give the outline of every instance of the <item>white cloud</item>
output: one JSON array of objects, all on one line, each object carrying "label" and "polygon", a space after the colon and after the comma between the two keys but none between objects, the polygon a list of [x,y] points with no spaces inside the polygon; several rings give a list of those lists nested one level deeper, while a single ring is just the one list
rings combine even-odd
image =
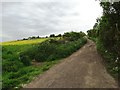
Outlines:
[{"label": "white cloud", "polygon": [[82,31],[86,32],[88,29],[92,28],[95,22],[96,22],[96,18],[101,16],[100,15],[102,14],[102,10],[99,5],[99,2],[97,2],[94,0],[37,0],[29,2],[26,0],[25,0],[26,2],[21,1],[19,2],[2,2],[3,13],[2,14],[3,33],[2,33],[4,37],[3,36],[3,41],[18,39],[25,37],[36,35],[44,36],[52,33],[59,34],[57,33],[62,33],[68,31],[74,30],[75,31]]}]

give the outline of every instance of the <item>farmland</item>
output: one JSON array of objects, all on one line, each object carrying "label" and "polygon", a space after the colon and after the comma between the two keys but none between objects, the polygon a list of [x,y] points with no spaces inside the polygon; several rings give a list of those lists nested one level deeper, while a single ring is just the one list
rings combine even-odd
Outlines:
[{"label": "farmland", "polygon": [[1,44],[4,45],[19,45],[30,44],[34,44],[42,42],[46,40],[48,38],[39,38],[41,39],[37,39],[33,40],[35,39],[31,40],[24,40],[16,41],[18,40],[14,41],[11,41],[0,43],[1,46]]}]

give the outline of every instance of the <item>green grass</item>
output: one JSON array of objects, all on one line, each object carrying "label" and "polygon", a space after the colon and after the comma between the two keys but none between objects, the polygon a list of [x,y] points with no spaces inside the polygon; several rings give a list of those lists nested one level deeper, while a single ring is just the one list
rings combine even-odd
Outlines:
[{"label": "green grass", "polygon": [[[77,50],[85,44],[87,40],[83,38],[81,38],[75,41],[67,41],[63,39],[63,37],[61,42],[60,39],[61,38],[58,38],[54,40],[42,40],[44,41],[43,43],[41,39],[40,41],[42,42],[38,43],[37,43],[35,39],[35,43],[31,43],[30,40],[24,42],[24,43],[20,41],[14,42],[13,43],[15,44],[13,44],[9,42],[6,44],[2,44],[2,58],[3,76],[3,88],[4,90],[9,89],[14,90],[12,89],[17,89],[21,88],[24,84],[30,82],[36,76],[42,73],[47,70],[55,64],[59,62],[59,60],[68,56]],[[31,63],[34,58],[38,59],[42,58],[42,62],[41,60],[37,60],[35,61],[40,61],[38,62],[43,64],[41,65],[32,65]],[[28,60],[24,58],[22,62],[20,58],[21,52],[23,56],[25,56],[27,55],[30,60],[26,61],[25,60]],[[26,63],[27,63],[30,62],[30,65],[24,64]],[[64,44],[63,42],[64,40]],[[32,56],[33,58],[31,58]],[[25,61],[25,63],[23,62]]]},{"label": "green grass", "polygon": [[30,82],[30,81],[34,79],[33,77],[37,76],[37,75],[41,74],[45,71],[47,70],[55,64],[56,64],[60,61],[56,60],[58,61],[44,62],[44,64],[40,66],[35,67],[37,66],[30,66],[19,69],[20,70],[16,72],[12,72],[4,74],[3,75],[4,84],[3,82],[3,88],[12,89],[18,88],[22,88],[23,85]]},{"label": "green grass", "polygon": [[[19,58],[19,54],[20,52],[33,47],[32,45],[10,45],[8,46],[4,46],[2,47],[6,50],[3,50],[3,54],[2,59],[3,57],[2,61],[3,63],[2,67],[3,65],[3,88],[6,89],[14,89],[16,87],[20,88],[22,85],[32,80],[34,76],[35,76],[47,70],[52,66],[58,62],[59,62],[58,60],[56,61],[44,62],[42,66],[37,66],[37,67],[32,65],[30,66],[26,66],[22,64],[24,63],[20,62]],[[11,54],[12,53],[8,54],[6,53],[11,52],[13,53]]]},{"label": "green grass", "polygon": [[[3,72],[2,70],[3,78],[3,88],[11,88],[11,89],[16,86],[20,86],[18,85],[22,83],[22,80],[25,80],[25,81],[23,81],[23,83],[32,76],[37,75],[35,74],[41,72],[38,67],[29,66],[25,66],[19,59],[19,56],[21,52],[25,52],[23,51],[30,49],[28,48],[32,48],[38,43],[40,43],[48,39],[36,39],[34,40],[30,40],[26,41],[28,40],[22,41],[16,41],[6,42],[2,44],[2,62]],[[29,77],[25,76],[27,74],[22,74],[22,72],[27,72],[25,73],[29,74],[31,73],[31,75],[27,76]],[[29,72],[30,71],[31,71],[33,72]],[[12,76],[13,78],[10,77]]]}]

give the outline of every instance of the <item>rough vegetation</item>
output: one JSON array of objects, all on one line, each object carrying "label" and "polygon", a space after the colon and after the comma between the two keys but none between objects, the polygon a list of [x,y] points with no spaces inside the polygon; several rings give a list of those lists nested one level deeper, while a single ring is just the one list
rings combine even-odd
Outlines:
[{"label": "rough vegetation", "polygon": [[88,31],[88,35],[92,40],[96,41],[97,45],[98,52],[102,55],[105,60],[105,62],[109,72],[120,81],[120,78],[117,77],[120,77],[120,66],[119,68],[120,64],[120,1],[118,2],[112,2],[114,3],[106,2],[101,2],[100,4],[103,9],[103,16],[101,18],[97,19],[97,23],[94,25],[93,29],[89,30]]},{"label": "rough vegetation", "polygon": [[[48,40],[44,41],[45,42],[35,44],[11,45],[3,45],[2,51],[3,53],[2,57],[3,65],[2,63],[3,71],[3,89],[17,89],[23,86],[23,85],[31,80],[32,80],[33,76],[35,76],[47,70],[53,65],[58,62],[59,59],[64,58],[71,54],[81,47],[85,44],[87,40],[84,38],[82,37],[85,35],[84,33],[68,32],[68,34],[64,34],[64,37],[60,35],[59,34],[60,38],[56,37],[48,38]],[[33,64],[33,62],[40,63],[42,64],[37,66]],[[74,39],[73,35],[78,36]],[[69,34],[70,35],[69,37],[67,36]]]}]

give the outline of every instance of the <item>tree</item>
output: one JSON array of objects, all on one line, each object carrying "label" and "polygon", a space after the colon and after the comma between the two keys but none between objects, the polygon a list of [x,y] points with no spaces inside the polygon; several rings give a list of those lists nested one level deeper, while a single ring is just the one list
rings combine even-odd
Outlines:
[{"label": "tree", "polygon": [[104,46],[112,52],[114,52],[120,56],[120,47],[119,49],[120,45],[120,1],[118,2],[111,3],[109,2],[101,2],[100,5],[102,6],[103,10],[103,15],[100,20],[99,29],[99,37],[102,42],[103,42]]},{"label": "tree", "polygon": [[47,38],[48,38],[48,36],[44,37]]},{"label": "tree", "polygon": [[56,36],[60,37],[63,35],[59,34]]},{"label": "tree", "polygon": [[80,38],[80,34],[76,32],[71,31],[73,32],[68,32],[63,34],[63,38],[65,38],[66,40],[75,41],[73,40],[78,40]]},{"label": "tree", "polygon": [[38,35],[36,38],[40,38]]},{"label": "tree", "polygon": [[51,34],[50,37],[55,37],[55,34]]}]

